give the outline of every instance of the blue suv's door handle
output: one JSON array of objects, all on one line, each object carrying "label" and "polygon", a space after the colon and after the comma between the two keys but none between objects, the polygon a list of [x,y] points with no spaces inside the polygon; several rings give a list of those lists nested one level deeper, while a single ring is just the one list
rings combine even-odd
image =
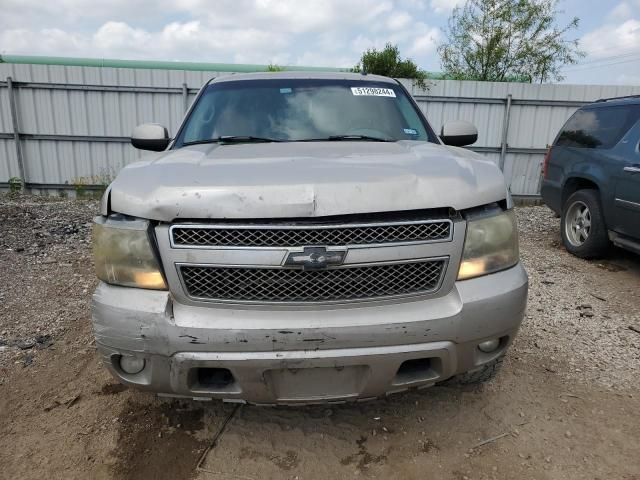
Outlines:
[{"label": "blue suv's door handle", "polygon": [[640,173],[640,164],[634,164],[632,165],[631,165],[624,167],[624,171],[630,173]]}]

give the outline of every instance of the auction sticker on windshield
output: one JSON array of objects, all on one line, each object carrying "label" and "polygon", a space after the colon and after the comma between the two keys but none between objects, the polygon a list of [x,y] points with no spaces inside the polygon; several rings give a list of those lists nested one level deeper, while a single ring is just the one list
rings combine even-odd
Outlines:
[{"label": "auction sticker on windshield", "polygon": [[351,87],[352,94],[358,96],[371,96],[392,97],[396,97],[394,90],[389,88],[371,87]]}]

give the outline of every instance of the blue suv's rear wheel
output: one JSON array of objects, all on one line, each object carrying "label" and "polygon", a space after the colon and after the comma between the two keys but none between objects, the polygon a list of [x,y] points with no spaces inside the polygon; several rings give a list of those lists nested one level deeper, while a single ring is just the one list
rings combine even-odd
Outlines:
[{"label": "blue suv's rear wheel", "polygon": [[603,255],[608,249],[609,241],[600,203],[598,191],[593,189],[582,189],[572,194],[563,205],[561,220],[561,232],[564,245],[569,252],[581,258],[595,258]]}]

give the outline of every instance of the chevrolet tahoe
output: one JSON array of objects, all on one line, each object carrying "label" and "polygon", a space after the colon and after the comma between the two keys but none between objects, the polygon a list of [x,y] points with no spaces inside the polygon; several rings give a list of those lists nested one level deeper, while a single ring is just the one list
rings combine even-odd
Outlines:
[{"label": "chevrolet tahoe", "polygon": [[133,146],[155,152],[123,169],[105,192],[94,225],[94,257],[99,284],[93,296],[92,317],[97,347],[107,367],[121,383],[167,396],[269,404],[329,403],[368,399],[448,381],[473,384],[492,377],[516,335],[524,315],[529,280],[519,259],[517,226],[511,197],[497,165],[463,147],[477,141],[476,127],[464,121],[448,122],[437,135],[405,87],[397,80],[369,74],[284,72],[230,75],[210,80],[200,91],[173,139],[160,124],[136,126],[131,139]]}]

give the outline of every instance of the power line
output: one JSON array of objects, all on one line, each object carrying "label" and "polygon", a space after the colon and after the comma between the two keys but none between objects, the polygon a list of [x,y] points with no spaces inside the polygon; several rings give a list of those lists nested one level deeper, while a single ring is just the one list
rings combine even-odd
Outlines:
[{"label": "power line", "polygon": [[638,58],[634,58],[623,60],[616,61],[602,64],[590,65],[583,65],[571,68],[565,69],[564,68],[563,72],[579,71],[605,67],[622,64],[636,62],[640,62],[640,54],[638,54]]},{"label": "power line", "polygon": [[563,70],[563,72],[583,71],[586,70],[595,69],[612,66],[640,61],[640,58],[614,62],[603,64],[594,65],[590,65],[582,67],[571,68]]},{"label": "power line", "polygon": [[584,65],[596,63],[600,63],[604,61],[614,60],[617,59],[640,55],[640,52],[631,52],[629,53],[611,56],[608,56],[597,59],[589,60],[590,61],[578,62],[577,66],[578,65]]}]

